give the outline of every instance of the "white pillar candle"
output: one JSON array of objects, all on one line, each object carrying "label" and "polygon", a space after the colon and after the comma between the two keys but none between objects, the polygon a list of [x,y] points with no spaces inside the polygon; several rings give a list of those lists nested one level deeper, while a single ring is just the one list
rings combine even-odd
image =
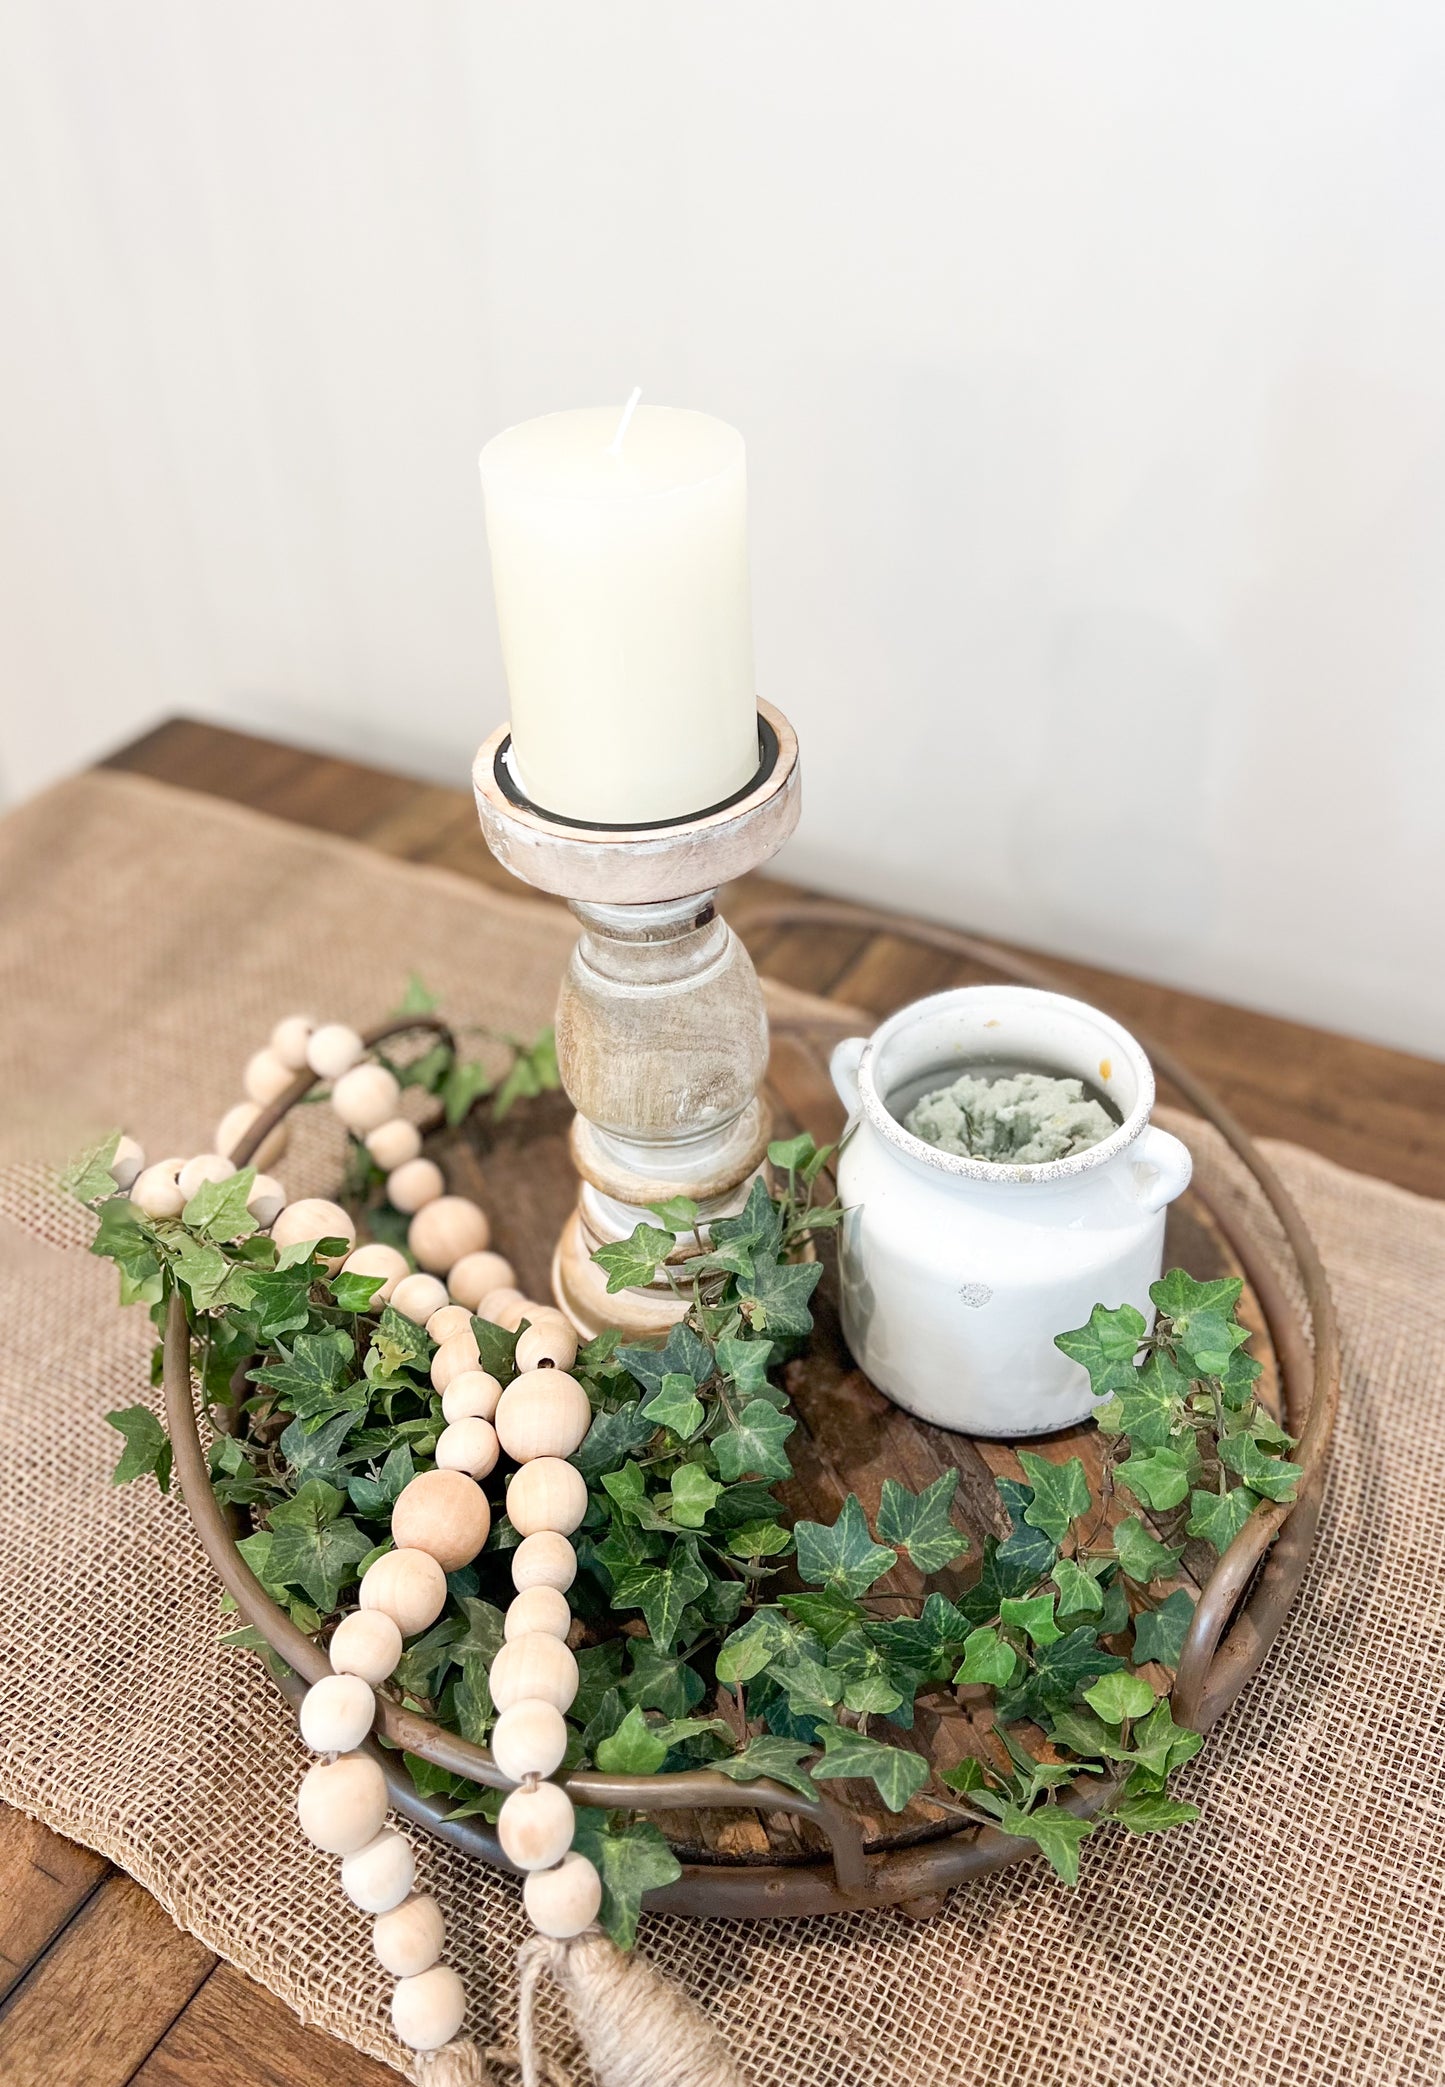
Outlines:
[{"label": "white pillar candle", "polygon": [[738,431],[707,414],[636,404],[627,416],[610,407],[555,413],[511,428],[485,446],[480,461],[502,649],[510,694],[513,764],[517,782],[536,805],[566,818],[621,825],[682,819],[727,799],[747,785],[759,765],[747,554],[745,448]]}]

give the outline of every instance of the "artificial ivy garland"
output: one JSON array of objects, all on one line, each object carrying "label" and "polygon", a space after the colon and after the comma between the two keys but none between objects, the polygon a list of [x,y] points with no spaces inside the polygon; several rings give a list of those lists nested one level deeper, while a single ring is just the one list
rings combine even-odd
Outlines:
[{"label": "artificial ivy garland", "polygon": [[[436,1206],[455,1203],[394,1110],[403,1081],[446,1097],[454,1122],[479,1105],[491,1082],[444,1040],[411,1065],[356,1063],[305,1026],[312,1063],[353,1134],[350,1189],[390,1188],[367,1219],[381,1243],[356,1248],[353,1221],[334,1204],[286,1205],[278,1183],[215,1158],[144,1169],[132,1141],[112,1138],[73,1168],[68,1185],[99,1217],[93,1250],[118,1262],[123,1302],[145,1302],[159,1325],[174,1290],[187,1301],[207,1408],[231,1407],[233,1374],[245,1365],[244,1432],[217,1432],[209,1456],[217,1498],[249,1510],[254,1530],[239,1546],[257,1577],[302,1629],[342,1648],[368,1610],[368,1575],[405,1550],[392,1515],[424,1528],[428,1475],[449,1471],[474,1486],[506,1451],[518,1468],[475,1553],[450,1565],[432,1615],[408,1631],[380,1685],[515,1767],[528,1796],[557,1769],[644,1773],[703,1764],[742,1781],[765,1776],[809,1796],[827,1781],[866,1779],[894,1812],[928,1785],[962,1816],[1035,1842],[1065,1881],[1077,1881],[1080,1843],[1108,1819],[1145,1834],[1198,1816],[1167,1793],[1168,1774],[1200,1749],[1150,1675],[1176,1666],[1194,1605],[1176,1579],[1186,1537],[1220,1554],[1261,1504],[1291,1500],[1300,1475],[1288,1436],[1258,1402],[1236,1280],[1199,1283],[1177,1268],[1153,1287],[1154,1329],[1131,1306],[1104,1307],[1057,1343],[1089,1372],[1110,1453],[1099,1498],[1081,1460],[1019,1452],[1027,1482],[997,1481],[1011,1534],[987,1539],[965,1592],[930,1591],[907,1609],[873,1591],[903,1551],[925,1579],[963,1565],[969,1541],[951,1522],[952,1471],[918,1495],[887,1478],[873,1525],[852,1495],[833,1523],[789,1522],[773,1488],[792,1474],[786,1444],[796,1425],[775,1372],[807,1342],[820,1263],[800,1256],[841,1213],[819,1195],[828,1157],[805,1135],[769,1148],[778,1193],[756,1181],[744,1212],[700,1232],[697,1209],[680,1197],[599,1256],[613,1291],[665,1275],[687,1307],[665,1344],[625,1347],[610,1333],[580,1348],[551,1308],[527,1303],[475,1221]],[[649,1819],[568,1808],[534,1844],[595,1874],[600,1921],[619,1944],[632,1943],[643,1893],[678,1876],[677,1858]],[[959,1689],[992,1701],[989,1752],[936,1776],[923,1756],[883,1736],[911,1726],[917,1701]],[[127,1440],[115,1477],[169,1480],[170,1446],[149,1407],[108,1415]],[[551,1766],[527,1770],[527,1744],[507,1754],[513,1706],[551,1700],[559,1716]],[[560,1683],[530,1661],[525,1688],[512,1685],[507,1582],[538,1616],[520,1635],[553,1644]],[[417,1787],[494,1818],[517,1800],[406,1757]],[[556,1085],[549,1039],[516,1052],[504,1099]],[[1057,1801],[1082,1776],[1110,1776],[1113,1794],[1090,1818]],[[534,1581],[514,1568],[538,1539],[566,1544],[576,1583],[556,1563]],[[254,1058],[246,1072],[252,1111],[284,1084]],[[522,1505],[528,1467],[548,1466],[548,1507]],[[267,1051],[289,1066],[302,1032],[280,1024]],[[542,1415],[529,1412],[539,1362],[557,1373]],[[426,1931],[397,1961],[427,1954],[435,1923],[423,1912],[402,1925]],[[1108,1525],[1110,1494],[1150,1510]],[[511,1444],[495,1425],[509,1396],[519,1425]],[[338,1735],[317,1710],[313,1738]],[[265,1649],[249,1630],[227,1641]]]}]

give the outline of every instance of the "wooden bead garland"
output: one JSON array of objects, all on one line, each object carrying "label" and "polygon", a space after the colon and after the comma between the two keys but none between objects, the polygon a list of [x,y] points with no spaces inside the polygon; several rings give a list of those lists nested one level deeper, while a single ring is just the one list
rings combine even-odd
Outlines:
[{"label": "wooden bead garland", "polygon": [[394,1308],[415,1323],[423,1325],[446,1303],[446,1287],[433,1276],[420,1271],[405,1278],[399,1283],[391,1301]]},{"label": "wooden bead garland", "polygon": [[[440,1275],[470,1254],[486,1247],[490,1236],[490,1226],[485,1215],[476,1204],[463,1197],[442,1194],[426,1202],[416,1212],[408,1232],[408,1248],[420,1266]],[[411,1164],[418,1166],[432,1164],[419,1161]]]},{"label": "wooden bead garland", "polygon": [[510,1263],[500,1253],[481,1250],[463,1255],[447,1273],[447,1287],[453,1299],[470,1313],[477,1311],[482,1299],[496,1289],[515,1285],[515,1273]]}]

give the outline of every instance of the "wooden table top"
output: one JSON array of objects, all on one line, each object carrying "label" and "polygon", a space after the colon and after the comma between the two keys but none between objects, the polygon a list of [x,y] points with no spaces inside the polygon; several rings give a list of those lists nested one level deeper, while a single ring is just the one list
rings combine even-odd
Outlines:
[{"label": "wooden table top", "polygon": [[[102,1859],[0,1806],[0,2080],[10,2087],[393,2087],[398,2076],[297,2021],[286,2007],[177,1929],[146,1892]],[[1173,1047],[1255,1134],[1288,1138],[1350,1166],[1436,1197],[1445,1195],[1445,1065],[1113,973],[1049,958],[1076,989]],[[507,891],[517,888],[484,849],[470,795],[188,720],[173,720],[112,757],[107,765],[149,775],[359,841],[404,859],[438,863]],[[953,958],[889,934],[813,927],[763,931],[749,940],[759,970],[796,986],[879,1013],[972,975]],[[748,902],[805,895],[782,880],[748,879]]]}]

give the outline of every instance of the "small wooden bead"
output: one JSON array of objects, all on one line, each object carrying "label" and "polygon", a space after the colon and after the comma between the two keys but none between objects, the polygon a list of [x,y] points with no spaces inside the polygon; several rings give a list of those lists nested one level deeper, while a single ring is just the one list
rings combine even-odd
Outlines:
[{"label": "small wooden bead", "polygon": [[433,1388],[443,1393],[455,1377],[479,1367],[479,1355],[476,1339],[469,1324],[465,1330],[449,1337],[437,1349],[431,1360],[430,1373]]},{"label": "small wooden bead", "polygon": [[560,1369],[535,1369],[517,1377],[504,1390],[494,1420],[501,1443],[509,1456],[522,1464],[540,1458],[568,1458],[579,1448],[591,1425],[591,1409],[586,1390],[572,1377]]},{"label": "small wooden bead", "polygon": [[440,1168],[432,1159],[422,1157],[409,1160],[389,1173],[386,1184],[387,1198],[396,1209],[408,1214],[419,1212],[424,1206],[442,1196],[445,1188],[445,1180]]},{"label": "small wooden bead", "polygon": [[451,1967],[438,1964],[416,1976],[400,1979],[394,1990],[391,2005],[392,2024],[401,2043],[422,2052],[438,2049],[452,2040],[464,2021],[466,2002],[462,1981]]},{"label": "small wooden bead", "polygon": [[373,1295],[369,1309],[378,1312],[391,1298],[398,1284],[410,1274],[410,1266],[401,1251],[382,1243],[367,1243],[355,1249],[345,1260],[341,1272],[383,1278],[382,1288]]},{"label": "small wooden bead", "polygon": [[476,1480],[481,1480],[495,1468],[500,1454],[499,1442],[494,1428],[486,1418],[467,1417],[446,1425],[437,1440],[434,1453],[437,1469],[462,1471]]},{"label": "small wooden bead", "polygon": [[350,1612],[337,1626],[327,1648],[334,1673],[356,1676],[374,1688],[389,1678],[402,1656],[403,1640],[395,1619],[380,1608]]},{"label": "small wooden bead", "polygon": [[490,1529],[490,1509],[481,1488],[461,1470],[436,1470],[417,1475],[403,1489],[392,1508],[392,1534],[399,1548],[415,1548],[431,1554],[445,1572],[461,1570],[481,1551]]},{"label": "small wooden bead", "polygon": [[568,1727],[562,1714],[553,1703],[540,1699],[524,1699],[514,1703],[499,1715],[490,1735],[490,1749],[499,1768],[511,1781],[520,1782],[526,1775],[550,1776],[564,1760],[568,1742]]},{"label": "small wooden bead", "polygon": [[376,1837],[384,1823],[388,1801],[382,1769],[369,1755],[349,1752],[331,1763],[317,1763],[307,1771],[297,1794],[297,1812],[303,1833],[318,1849],[345,1856],[365,1846]]},{"label": "small wooden bead", "polygon": [[186,1200],[179,1190],[177,1177],[185,1161],[181,1156],[150,1164],[139,1173],[130,1189],[130,1199],[143,1214],[154,1219],[180,1216]]},{"label": "small wooden bead", "polygon": [[353,1220],[341,1206],[322,1198],[304,1198],[285,1207],[273,1224],[271,1236],[278,1249],[316,1242],[324,1238],[339,1238],[345,1242],[345,1250],[339,1255],[324,1257],[324,1264],[332,1275],[338,1271],[355,1244],[356,1236]]},{"label": "small wooden bead", "polygon": [[376,1956],[387,1971],[398,1977],[415,1976],[427,1970],[438,1961],[444,1941],[444,1919],[437,1901],[428,1894],[416,1894],[376,1918],[373,1928],[373,1944]]},{"label": "small wooden bead", "polygon": [[336,1082],[357,1063],[365,1053],[361,1037],[348,1025],[333,1023],[315,1029],[308,1040],[305,1063],[320,1078]]},{"label": "small wooden bead", "polygon": [[360,1583],[360,1603],[363,1610],[379,1610],[391,1617],[404,1637],[411,1637],[430,1627],[440,1615],[448,1596],[444,1571],[432,1554],[415,1547],[387,1552],[367,1569]]},{"label": "small wooden bead", "polygon": [[424,1326],[428,1320],[446,1302],[446,1292],[442,1283],[434,1276],[424,1273],[413,1273],[398,1283],[391,1299],[392,1307],[414,1323]]},{"label": "small wooden bead", "polygon": [[[228,1111],[217,1126],[214,1141],[215,1150],[233,1160],[242,1139],[248,1134],[261,1113],[260,1106],[253,1101],[242,1101]],[[247,1163],[263,1170],[282,1157],[287,1149],[289,1128],[283,1118],[272,1128]]]},{"label": "small wooden bead", "polygon": [[494,1705],[499,1712],[530,1698],[548,1702],[564,1713],[576,1695],[579,1682],[578,1664],[571,1650],[555,1636],[539,1633],[531,1633],[506,1641],[494,1657],[488,1678]]},{"label": "small wooden bead", "polygon": [[394,1074],[385,1066],[370,1061],[355,1066],[333,1084],[330,1100],[333,1111],[347,1128],[359,1138],[376,1129],[393,1116],[400,1094],[400,1085]]},{"label": "small wooden bead", "polygon": [[576,1552],[567,1537],[552,1531],[542,1530],[529,1535],[511,1552],[513,1586],[520,1592],[539,1586],[548,1586],[564,1593],[573,1583],[577,1569]]},{"label": "small wooden bead", "polygon": [[559,1313],[536,1318],[519,1337],[515,1354],[516,1367],[520,1372],[533,1371],[548,1363],[558,1371],[570,1371],[576,1360],[579,1346],[577,1330]]},{"label": "small wooden bead", "polygon": [[552,1587],[539,1585],[516,1594],[509,1606],[504,1621],[504,1640],[535,1632],[565,1640],[572,1625],[572,1613],[564,1593]]},{"label": "small wooden bead", "polygon": [[483,1298],[496,1289],[515,1285],[515,1275],[511,1265],[501,1254],[490,1251],[477,1251],[465,1255],[452,1266],[446,1277],[448,1290],[453,1299],[470,1312],[475,1311]]},{"label": "small wooden bead", "polygon": [[307,1068],[307,1048],[315,1025],[308,1016],[294,1015],[278,1021],[271,1033],[269,1047],[276,1057],[294,1073]]},{"label": "small wooden bead", "polygon": [[286,1205],[286,1193],[282,1184],[269,1174],[261,1173],[256,1176],[247,1200],[247,1209],[263,1229],[271,1227]]},{"label": "small wooden bead", "polygon": [[189,1201],[203,1184],[225,1181],[237,1172],[234,1162],[220,1153],[204,1153],[189,1159],[180,1170],[177,1179],[180,1192],[185,1200]]},{"label": "small wooden bead", "polygon": [[469,1253],[486,1248],[490,1235],[489,1222],[481,1209],[469,1199],[454,1195],[439,1195],[417,1211],[409,1228],[407,1245],[420,1266],[436,1273],[449,1269]]},{"label": "small wooden bead", "polygon": [[601,1905],[602,1889],[599,1873],[587,1857],[570,1849],[555,1867],[528,1873],[523,1886],[523,1905],[534,1927],[543,1935],[564,1940],[580,1934],[596,1920]]},{"label": "small wooden bead", "polygon": [[292,1083],[296,1076],[295,1071],[284,1063],[271,1048],[263,1048],[252,1055],[244,1068],[242,1085],[247,1098],[261,1107],[265,1107],[278,1098]]},{"label": "small wooden bead", "polygon": [[549,1868],[559,1862],[570,1848],[575,1826],[575,1813],[569,1797],[555,1782],[541,1781],[534,1787],[517,1788],[505,1800],[498,1815],[497,1832],[504,1852],[517,1867],[528,1872]]},{"label": "small wooden bead", "polygon": [[587,1507],[586,1483],[576,1468],[554,1457],[541,1457],[519,1468],[507,1485],[506,1506],[509,1519],[524,1537],[547,1529],[568,1537],[581,1523]]},{"label": "small wooden bead", "polygon": [[443,1416],[449,1424],[469,1418],[492,1419],[501,1396],[502,1386],[497,1378],[477,1368],[472,1368],[452,1377],[442,1396]]},{"label": "small wooden bead", "polygon": [[385,1912],[402,1903],[412,1889],[415,1877],[415,1856],[410,1844],[395,1829],[385,1829],[372,1840],[344,1858],[341,1868],[341,1882],[344,1892],[361,1910],[375,1914]]},{"label": "small wooden bead", "polygon": [[477,1316],[508,1331],[515,1331],[525,1313],[527,1300],[516,1287],[502,1287],[489,1293],[480,1300],[476,1310]]},{"label": "small wooden bead", "polygon": [[426,1323],[426,1330],[430,1338],[440,1345],[456,1333],[471,1333],[472,1315],[466,1308],[457,1304],[446,1304],[430,1317]]},{"label": "small wooden bead", "polygon": [[366,1149],[377,1165],[389,1172],[416,1158],[421,1153],[422,1139],[420,1127],[405,1118],[393,1117],[372,1130],[365,1138]]},{"label": "small wooden bead", "polygon": [[332,1672],[313,1684],[303,1700],[298,1718],[303,1742],[317,1753],[350,1753],[360,1745],[372,1728],[377,1703],[371,1686],[357,1675]]},{"label": "small wooden bead", "polygon": [[145,1165],[145,1157],[142,1147],[135,1139],[127,1135],[122,1135],[118,1142],[108,1170],[118,1189],[125,1193],[130,1189]]}]

